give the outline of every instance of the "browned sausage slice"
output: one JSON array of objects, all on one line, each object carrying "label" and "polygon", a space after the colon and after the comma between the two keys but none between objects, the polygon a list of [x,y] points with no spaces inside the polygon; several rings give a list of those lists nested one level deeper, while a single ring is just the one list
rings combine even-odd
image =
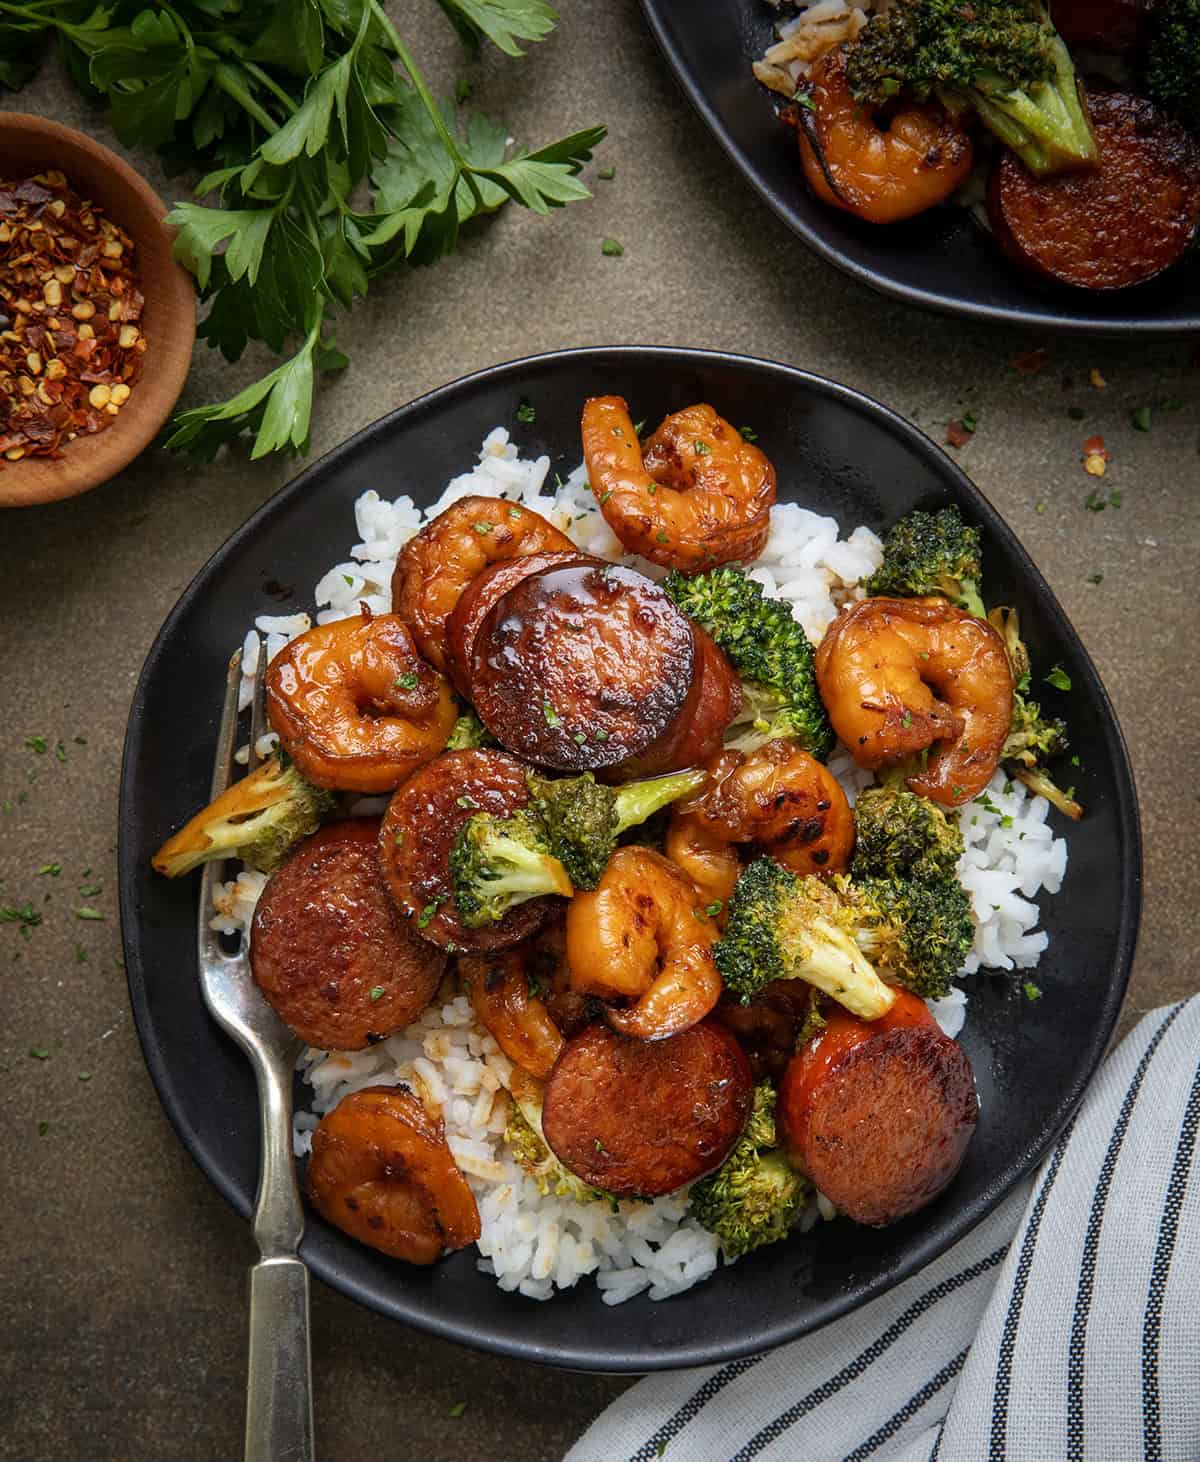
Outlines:
[{"label": "browned sausage slice", "polygon": [[355,819],[328,825],[303,842],[271,878],[257,904],[253,920],[250,959],[254,979],[283,1021],[308,1044],[326,1049],[358,1050],[411,1023],[434,995],[444,969],[445,955],[415,934],[389,897],[380,869],[377,819]]},{"label": "browned sausage slice", "polygon": [[989,216],[998,241],[1016,261],[1044,277],[1071,286],[1095,290],[1115,290],[1142,283],[1175,264],[1192,244],[1200,217],[1200,144],[1145,98],[1117,92],[1094,92],[1089,101],[1101,159],[1095,169],[1036,179],[1012,152],[1005,151],[992,173],[988,201]]},{"label": "browned sausage slice", "polygon": [[479,628],[494,604],[521,580],[550,567],[601,562],[593,557],[577,553],[553,552],[537,552],[492,564],[470,581],[448,619],[445,630],[448,678],[463,697],[470,697],[470,669],[472,652]]},{"label": "browned sausage slice", "polygon": [[431,1116],[408,1088],[375,1086],[354,1092],[323,1118],[314,1133],[306,1177],[308,1195],[321,1215],[356,1239],[391,1256],[417,1264],[431,1264],[447,1249],[459,1249],[479,1239],[481,1225],[474,1197],[446,1142],[442,1118]]},{"label": "browned sausage slice", "polygon": [[1050,9],[1052,23],[1068,46],[1117,53],[1132,51],[1145,41],[1154,0],[1052,0]]},{"label": "browned sausage slice", "polygon": [[638,756],[622,763],[618,771],[622,779],[645,777],[702,764],[720,751],[725,731],[741,707],[742,698],[741,681],[723,652],[700,625],[692,623],[697,655],[693,685],[683,709],[667,734]]},{"label": "browned sausage slice", "polygon": [[831,1008],[825,1029],[791,1061],[781,1081],[777,1111],[781,1141],[790,1154],[840,1211],[860,1223],[877,1227],[892,1223],[926,1205],[947,1185],[960,1166],[978,1118],[978,1103],[971,1066],[961,1047],[941,1032],[916,997],[904,994],[884,1018],[870,1024]]},{"label": "browned sausage slice", "polygon": [[567,1043],[546,1085],[542,1117],[545,1140],[562,1163],[587,1183],[618,1196],[660,1197],[696,1180],[718,1167],[737,1141],[749,1112],[753,1088],[750,1066],[732,1033],[708,1020],[674,1036],[650,1043],[621,1035],[603,1025],[590,1026]]},{"label": "browned sausage slice", "polygon": [[697,650],[690,623],[653,582],[620,565],[583,566],[550,569],[522,580],[493,606],[476,635],[471,671],[471,698],[482,721],[501,744],[541,765],[569,771],[595,770],[615,765],[642,752],[668,731],[684,708],[693,683]]},{"label": "browned sausage slice", "polygon": [[467,928],[459,919],[449,872],[449,857],[460,826],[478,811],[502,815],[522,809],[529,799],[525,765],[507,753],[488,749],[446,752],[424,766],[396,790],[385,813],[379,835],[380,861],[391,897],[423,937],[445,949],[468,953],[481,953],[513,946],[539,929],[556,900],[542,897],[516,905],[499,922],[477,929]]}]

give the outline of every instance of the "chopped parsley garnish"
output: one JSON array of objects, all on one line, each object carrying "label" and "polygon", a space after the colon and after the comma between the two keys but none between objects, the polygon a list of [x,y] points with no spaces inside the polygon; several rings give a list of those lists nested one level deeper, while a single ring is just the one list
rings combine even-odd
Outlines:
[{"label": "chopped parsley garnish", "polygon": [[1099,585],[1103,580],[1104,576],[1103,572],[1097,572],[1088,576],[1087,582],[1094,585]]},{"label": "chopped parsley garnish", "polygon": [[1045,677],[1045,682],[1062,691],[1069,691],[1072,687],[1072,682],[1067,672],[1060,665],[1055,665]]},{"label": "chopped parsley garnish", "polygon": [[1043,993],[1040,987],[1031,980],[1026,980],[1023,985],[1023,991],[1027,999],[1031,1001],[1035,1001],[1041,998]]},{"label": "chopped parsley garnish", "polygon": [[467,1401],[459,1401],[452,1406],[449,1411],[449,1416],[453,1419],[457,1419],[462,1417],[466,1410],[468,1405]]},{"label": "chopped parsley garnish", "polygon": [[66,763],[67,759],[67,752],[64,743],[60,741],[55,744],[55,758],[61,763]]},{"label": "chopped parsley garnish", "polygon": [[92,1078],[92,1072],[86,1070],[82,1070],[77,1073],[79,1082],[89,1082]]},{"label": "chopped parsley garnish", "polygon": [[61,875],[63,866],[60,862],[51,862],[41,866],[37,871],[37,877],[46,876],[57,877]]},{"label": "chopped parsley garnish", "polygon": [[966,431],[973,433],[977,430],[978,422],[977,416],[971,410],[963,413],[961,420],[964,428]]},{"label": "chopped parsley garnish", "polygon": [[74,910],[76,918],[83,920],[103,920],[105,917],[104,913],[89,906],[82,906]]},{"label": "chopped parsley garnish", "polygon": [[711,918],[717,917],[720,913],[723,907],[723,901],[718,899],[706,906],[705,913]]},{"label": "chopped parsley garnish", "polygon": [[542,708],[544,717],[547,725],[553,728],[561,724],[562,718],[549,701],[545,701]]},{"label": "chopped parsley garnish", "polygon": [[536,420],[536,410],[529,402],[522,402],[518,407],[516,413],[516,419],[523,424],[534,424]]},{"label": "chopped parsley garnish", "polygon": [[416,689],[419,683],[419,677],[418,673],[414,671],[402,673],[393,683],[393,689],[413,690]]},{"label": "chopped parsley garnish", "polygon": [[601,254],[608,257],[622,257],[625,251],[623,246],[616,238],[606,237],[601,242]]},{"label": "chopped parsley garnish", "polygon": [[25,747],[40,755],[45,754],[48,749],[48,741],[45,736],[37,735],[27,736],[24,743]]},{"label": "chopped parsley garnish", "polygon": [[754,429],[748,426],[743,426],[739,428],[739,433],[745,441],[752,443],[758,440],[758,434]]},{"label": "chopped parsley garnish", "polygon": [[694,444],[694,450],[697,456],[702,456],[711,455],[711,446],[707,443],[701,440],[697,440]]},{"label": "chopped parsley garnish", "polygon": [[669,544],[670,541],[669,536],[665,531],[659,530],[656,534],[656,539],[658,543],[665,545]]},{"label": "chopped parsley garnish", "polygon": [[490,521],[484,520],[477,520],[472,526],[474,531],[481,536],[485,536],[491,533],[494,525]]},{"label": "chopped parsley garnish", "polygon": [[461,106],[470,98],[473,92],[473,85],[467,78],[460,78],[456,81],[454,93],[456,103]]},{"label": "chopped parsley garnish", "polygon": [[612,180],[615,176],[616,170],[614,165],[607,165],[597,169],[597,178],[601,180],[608,181]]},{"label": "chopped parsley garnish", "polygon": [[102,890],[102,885],[95,883],[79,885],[79,895],[86,898],[94,897],[100,894]]},{"label": "chopped parsley garnish", "polygon": [[369,998],[372,1003],[376,1003],[384,994],[384,987],[378,985],[370,989]]},{"label": "chopped parsley garnish", "polygon": [[41,1047],[31,1047],[28,1054],[32,1058],[41,1061],[49,1060],[50,1052],[47,1048]]},{"label": "chopped parsley garnish", "polygon": [[419,929],[426,929],[437,913],[441,903],[445,901],[445,895],[442,895],[426,905],[421,911],[418,917],[417,924]]},{"label": "chopped parsley garnish", "polygon": [[1152,424],[1152,410],[1149,404],[1136,407],[1131,413],[1131,422],[1134,429],[1140,432],[1150,432]]}]

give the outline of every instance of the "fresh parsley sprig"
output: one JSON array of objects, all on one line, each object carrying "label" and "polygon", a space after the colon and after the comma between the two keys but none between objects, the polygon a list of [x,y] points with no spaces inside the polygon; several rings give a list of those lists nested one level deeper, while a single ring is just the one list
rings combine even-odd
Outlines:
[{"label": "fresh parsley sprig", "polygon": [[[251,456],[307,448],[316,376],[347,364],[330,335],[331,318],[366,294],[375,275],[404,263],[432,263],[454,250],[462,225],[511,201],[540,214],[590,196],[577,175],[606,131],[597,125],[540,148],[508,150],[504,124],[435,100],[414,57],[378,0],[181,0],[148,8],[143,0],[0,0],[0,86],[18,87],[33,73],[39,42],[56,34],[71,75],[83,88],[103,93],[122,141],[160,148],[171,166],[204,170],[192,201],[177,203],[167,220],[178,229],[174,254],[192,272],[208,309],[198,333],[233,362],[254,339],[287,359],[227,401],[181,412],[166,445],[208,457],[245,430],[256,434]],[[485,40],[511,56],[551,33],[558,17],[546,0],[435,0],[465,44],[474,49]]]}]

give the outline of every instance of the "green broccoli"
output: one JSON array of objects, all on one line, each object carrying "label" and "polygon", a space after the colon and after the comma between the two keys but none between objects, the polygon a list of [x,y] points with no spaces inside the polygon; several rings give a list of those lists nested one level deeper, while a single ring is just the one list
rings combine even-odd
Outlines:
[{"label": "green broccoli", "polygon": [[982,122],[1038,176],[1096,164],[1099,155],[1084,96],[1069,51],[1052,24],[1041,0],[918,0],[900,0],[873,17],[846,53],[846,78],[858,102],[881,106],[903,92],[923,100],[934,94],[953,116],[973,107]]},{"label": "green broccoli", "polygon": [[599,784],[590,772],[574,778],[550,779],[530,771],[527,778],[532,800],[523,811],[507,816],[478,813],[463,823],[451,851],[450,867],[459,913],[467,927],[480,927],[502,918],[514,904],[548,893],[569,897],[575,890],[596,888],[621,834],[670,803],[702,786],[707,778],[703,769],[696,768],[614,787]]},{"label": "green broccoli", "polygon": [[812,1191],[810,1182],[791,1165],[784,1153],[776,1148],[775,1106],[777,1093],[766,1080],[755,1087],[753,1111],[744,1131],[728,1158],[716,1172],[692,1186],[689,1196],[691,1211],[698,1221],[719,1238],[725,1258],[730,1262],[761,1246],[785,1238]]},{"label": "green broccoli", "polygon": [[777,979],[794,978],[806,980],[863,1019],[876,1019],[890,1008],[894,997],[860,949],[854,937],[857,917],[833,887],[814,877],[799,877],[769,858],[759,858],[742,873],[728,904],[728,924],[713,954],[726,988],[745,1004],[766,985]]},{"label": "green broccoli", "polygon": [[908,879],[927,882],[953,877],[965,845],[958,821],[949,817],[937,804],[889,781],[887,785],[868,788],[859,794],[854,807],[856,838],[852,872],[855,879],[875,876]]},{"label": "green broccoli", "polygon": [[607,1203],[613,1211],[617,1212],[618,1202],[614,1195],[586,1184],[563,1165],[547,1145],[542,1128],[542,1103],[540,1092],[531,1086],[521,1088],[519,1095],[510,1091],[510,1112],[503,1138],[514,1160],[536,1184],[543,1195],[551,1193],[583,1203],[599,1200]]},{"label": "green broccoli", "polygon": [[1066,722],[1043,714],[1040,704],[1030,698],[1030,662],[1027,649],[1020,635],[1018,614],[1015,609],[1000,607],[989,613],[989,621],[1004,639],[1013,673],[1014,685],[1012,717],[1009,735],[1001,752],[1001,761],[1012,776],[1037,795],[1044,796],[1065,815],[1075,820],[1082,818],[1083,809],[1070,792],[1059,789],[1048,771],[1048,763],[1070,749]]},{"label": "green broccoli", "polygon": [[1150,38],[1145,53],[1142,70],[1143,83],[1150,97],[1191,131],[1200,133],[1200,0],[1160,0],[1152,13]]},{"label": "green broccoli", "polygon": [[262,872],[274,872],[295,844],[316,830],[337,804],[332,793],[309,783],[281,751],[267,759],[253,772],[236,782],[194,817],[159,849],[152,860],[152,868],[170,878],[179,877],[205,862],[235,858]]},{"label": "green broccoli", "polygon": [[814,877],[799,877],[766,858],[753,862],[741,876],[728,905],[730,920],[713,954],[727,988],[745,1002],[773,979],[804,978],[862,1019],[875,1019],[888,1011],[894,997],[874,966],[886,970],[890,978],[928,999],[944,996],[971,948],[974,930],[968,895],[954,876],[930,883],[894,878],[868,878],[857,882],[841,875],[827,882]]},{"label": "green broccoli", "polygon": [[495,741],[474,711],[468,708],[456,720],[444,750],[475,749],[482,747],[496,745]]},{"label": "green broccoli", "polygon": [[969,896],[954,873],[925,882],[891,877],[836,881],[853,921],[855,942],[875,965],[886,970],[890,978],[925,999],[940,999],[947,995],[973,944],[974,927]]},{"label": "green broccoli", "polygon": [[590,772],[573,778],[550,779],[531,772],[526,778],[532,795],[531,810],[542,828],[547,845],[561,861],[576,889],[591,890],[598,885],[621,833],[645,822],[661,809],[704,786],[708,774],[701,768],[693,768],[613,787],[598,783]]},{"label": "green broccoli", "polygon": [[939,594],[974,615],[987,616],[978,586],[982,571],[981,540],[979,529],[965,524],[956,506],[933,512],[914,510],[897,521],[885,537],[883,563],[865,584],[869,596],[918,597]]},{"label": "green broccoli", "polygon": [[540,822],[525,811],[503,816],[479,812],[463,823],[454,841],[448,862],[459,916],[466,928],[482,927],[502,919],[515,904],[549,894],[570,897],[574,889],[564,866],[548,849]]},{"label": "green broccoli", "polygon": [[786,603],[765,597],[761,586],[736,567],[725,566],[692,576],[671,572],[662,586],[674,603],[707,631],[728,657],[742,681],[743,709],[727,735],[727,743],[746,752],[776,737],[791,737],[814,756],[824,761],[834,746],[834,735],[816,684],[813,647]]}]

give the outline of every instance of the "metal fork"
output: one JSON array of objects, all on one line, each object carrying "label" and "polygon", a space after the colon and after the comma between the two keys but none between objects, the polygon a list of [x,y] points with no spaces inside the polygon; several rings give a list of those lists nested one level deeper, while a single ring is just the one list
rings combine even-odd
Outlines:
[{"label": "metal fork", "polygon": [[[261,1167],[253,1214],[253,1232],[261,1258],[250,1270],[250,1331],[245,1446],[245,1462],[310,1462],[314,1455],[309,1326],[309,1274],[297,1251],[305,1228],[292,1147],[292,1079],[301,1044],[271,1009],[252,980],[245,936],[237,953],[227,953],[209,924],[219,864],[204,864],[197,927],[198,958],[203,996],[212,1016],[240,1045],[254,1066],[260,1105]],[[224,792],[232,780],[242,656],[240,649],[230,660],[212,782],[212,798]],[[250,769],[258,764],[257,744],[266,727],[263,709],[265,647],[260,647],[251,717]]]}]

